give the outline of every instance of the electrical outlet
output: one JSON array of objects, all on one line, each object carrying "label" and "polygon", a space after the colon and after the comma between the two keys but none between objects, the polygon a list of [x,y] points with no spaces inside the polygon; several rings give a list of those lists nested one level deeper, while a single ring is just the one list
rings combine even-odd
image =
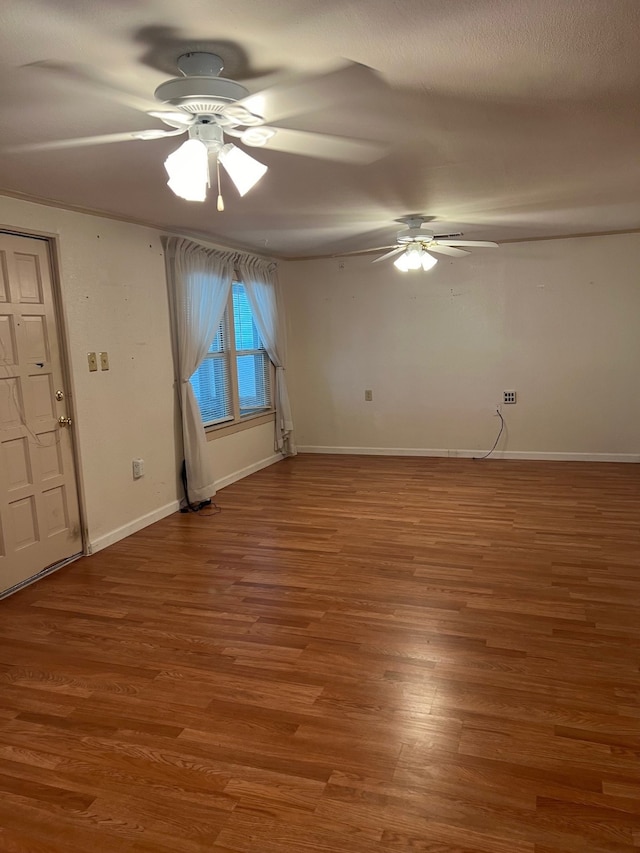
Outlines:
[{"label": "electrical outlet", "polygon": [[98,369],[96,354],[95,352],[87,352],[88,367],[90,372],[96,372]]},{"label": "electrical outlet", "polygon": [[99,354],[101,369],[103,371],[109,370],[109,360],[107,352],[100,352]]},{"label": "electrical outlet", "polygon": [[133,477],[134,479],[138,479],[144,476],[144,460],[140,458],[132,459]]},{"label": "electrical outlet", "polygon": [[366,389],[364,393],[364,399],[369,402],[373,400],[373,394],[371,389]]},{"label": "electrical outlet", "polygon": [[515,404],[517,396],[515,390],[504,390],[503,393],[503,404]]},{"label": "electrical outlet", "polygon": [[495,405],[494,410],[494,416],[498,417],[502,412],[502,402],[499,402]]}]

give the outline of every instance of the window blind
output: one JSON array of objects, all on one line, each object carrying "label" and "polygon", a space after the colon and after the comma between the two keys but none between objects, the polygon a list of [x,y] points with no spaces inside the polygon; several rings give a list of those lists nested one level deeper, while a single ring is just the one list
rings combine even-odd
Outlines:
[{"label": "window blind", "polygon": [[236,365],[240,415],[245,416],[259,412],[271,407],[272,401],[271,376],[271,365],[255,324],[244,286],[240,283],[233,283],[232,296],[236,351]]},{"label": "window blind", "polygon": [[226,311],[218,329],[216,336],[209,349],[201,365],[191,378],[191,382],[200,410],[204,426],[222,422],[233,418],[233,412],[231,388],[229,373],[228,350],[226,331]]}]

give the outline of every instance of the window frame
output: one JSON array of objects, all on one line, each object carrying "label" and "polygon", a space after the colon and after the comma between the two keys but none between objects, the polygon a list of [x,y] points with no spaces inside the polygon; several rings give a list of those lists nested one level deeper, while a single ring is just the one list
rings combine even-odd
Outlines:
[{"label": "window frame", "polygon": [[[223,338],[227,345],[222,354],[227,366],[232,416],[211,424],[204,426],[207,440],[211,440],[224,434],[229,434],[270,421],[275,421],[275,368],[265,348],[264,352],[267,356],[271,396],[271,404],[269,408],[252,414],[240,415],[240,400],[238,383],[237,362],[238,356],[257,354],[264,350],[236,350],[236,333],[234,320],[233,295],[233,284],[245,286],[241,280],[234,279],[230,287],[222,320],[224,337]],[[219,354],[207,353],[205,358],[220,358]]]}]

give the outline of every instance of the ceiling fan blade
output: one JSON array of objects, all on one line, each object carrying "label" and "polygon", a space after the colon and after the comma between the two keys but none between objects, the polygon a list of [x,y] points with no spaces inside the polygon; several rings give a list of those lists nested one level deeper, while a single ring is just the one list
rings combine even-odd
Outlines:
[{"label": "ceiling fan blade", "polygon": [[438,243],[431,243],[428,247],[428,252],[437,253],[448,255],[454,257],[460,257],[471,254],[467,251],[449,246],[442,245]]},{"label": "ceiling fan blade", "polygon": [[438,245],[445,246],[462,246],[485,247],[498,247],[497,243],[489,241],[456,240],[442,239],[443,240],[438,239]]},{"label": "ceiling fan blade", "polygon": [[376,263],[387,259],[392,257],[405,251],[407,247],[403,245],[395,248],[391,251],[373,260],[372,263]]},{"label": "ceiling fan blade", "polygon": [[101,135],[23,144],[13,146],[4,150],[18,153],[23,152],[53,150],[57,150],[88,146],[122,142],[134,140],[148,140],[176,136],[185,132],[186,128],[182,130],[169,131],[159,130],[143,130]]},{"label": "ceiling fan blade", "polygon": [[378,91],[384,85],[381,79],[373,69],[358,63],[350,63],[335,70],[315,76],[301,75],[281,84],[250,95],[233,105],[246,108],[255,115],[262,117],[265,122],[276,122],[297,114],[319,111],[338,103],[346,101],[355,96],[361,98],[369,89]]},{"label": "ceiling fan blade", "polygon": [[261,126],[257,128],[250,128],[241,135],[241,141],[246,145],[265,148],[299,155],[351,163],[369,163],[381,158],[386,152],[383,146],[368,141],[285,128]]},{"label": "ceiling fan blade", "polygon": [[148,111],[158,105],[152,98],[146,99],[141,96],[122,88],[119,82],[110,80],[89,66],[83,64],[52,60],[44,60],[31,63],[24,67],[33,68],[53,73],[60,77],[92,88],[108,98],[138,111]]},{"label": "ceiling fan blade", "polygon": [[161,111],[151,110],[146,113],[152,117],[160,119],[165,123],[175,128],[187,128],[196,122],[196,115],[179,111]]},{"label": "ceiling fan blade", "polygon": [[345,257],[362,255],[369,254],[379,251],[395,248],[395,246],[380,246],[366,249],[347,252],[332,255],[332,257]]}]

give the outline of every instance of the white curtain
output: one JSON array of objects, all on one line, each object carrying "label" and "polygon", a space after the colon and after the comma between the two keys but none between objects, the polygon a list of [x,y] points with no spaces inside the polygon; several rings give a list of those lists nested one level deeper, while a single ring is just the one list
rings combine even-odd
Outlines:
[{"label": "white curtain", "polygon": [[214,477],[201,416],[190,378],[200,365],[214,339],[225,309],[233,277],[235,253],[210,249],[183,238],[170,237],[164,239],[173,330],[174,360],[182,420],[183,444],[189,499],[192,503],[207,499],[215,494]]},{"label": "white curtain", "polygon": [[263,342],[268,355],[275,367],[275,405],[276,413],[275,436],[275,449],[287,456],[296,455],[292,419],[285,372],[285,333],[283,309],[276,273],[277,268],[276,263],[238,252],[237,259],[237,268],[239,277],[245,288],[258,332]]}]

